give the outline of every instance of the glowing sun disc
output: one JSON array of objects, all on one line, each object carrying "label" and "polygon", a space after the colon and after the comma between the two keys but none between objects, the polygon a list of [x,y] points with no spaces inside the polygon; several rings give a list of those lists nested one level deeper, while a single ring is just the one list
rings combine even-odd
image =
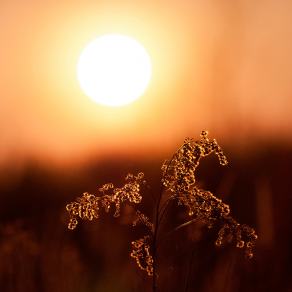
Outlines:
[{"label": "glowing sun disc", "polygon": [[142,45],[134,39],[125,35],[113,34],[109,34],[97,38],[88,44],[82,52],[77,65],[77,74],[80,85],[85,94],[91,98],[97,103],[109,106],[122,106],[131,103],[142,95],[145,91],[150,81],[152,68],[150,56]]}]

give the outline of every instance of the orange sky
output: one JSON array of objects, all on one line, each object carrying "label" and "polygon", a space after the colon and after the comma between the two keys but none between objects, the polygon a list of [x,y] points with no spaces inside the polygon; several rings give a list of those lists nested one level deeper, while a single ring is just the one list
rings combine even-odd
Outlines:
[{"label": "orange sky", "polygon": [[[207,129],[222,143],[233,143],[236,149],[257,145],[263,141],[280,141],[291,143],[292,118],[291,111],[292,89],[292,24],[292,3],[288,1],[158,1],[35,1],[10,0],[0,2],[0,166],[29,158],[65,163],[85,160],[93,156],[101,156],[115,153],[141,155],[152,153],[169,153],[187,136],[197,136],[202,129]],[[129,106],[117,109],[106,108],[94,103],[81,92],[76,79],[76,62],[81,51],[88,42],[97,36],[106,33],[122,33],[135,37],[146,47],[153,60],[153,77],[147,92],[136,102]]]}]

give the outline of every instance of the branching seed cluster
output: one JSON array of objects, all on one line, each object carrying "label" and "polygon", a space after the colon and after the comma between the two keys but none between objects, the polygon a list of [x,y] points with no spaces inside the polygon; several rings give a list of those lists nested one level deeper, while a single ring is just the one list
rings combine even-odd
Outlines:
[{"label": "branching seed cluster", "polygon": [[141,203],[142,197],[140,193],[140,187],[143,182],[144,174],[140,172],[135,176],[132,174],[128,174],[126,177],[126,182],[124,186],[120,188],[114,188],[114,185],[111,183],[105,184],[101,187],[99,189],[100,196],[92,195],[94,194],[85,193],[80,197],[77,198],[76,201],[70,203],[66,205],[66,209],[69,213],[70,218],[69,221],[68,228],[72,230],[75,229],[78,223],[78,218],[85,220],[92,220],[99,217],[99,209],[102,208],[107,213],[109,212],[111,205],[114,205],[115,207],[114,217],[119,217],[120,213],[121,203],[126,202],[137,204]]},{"label": "branching seed cluster", "polygon": [[170,161],[165,161],[162,167],[162,182],[166,188],[170,190],[174,195],[181,195],[188,194],[189,192],[196,182],[195,173],[201,159],[202,158],[209,155],[214,152],[218,157],[221,165],[227,165],[227,159],[223,153],[221,148],[215,139],[211,141],[207,138],[208,132],[206,131],[202,131],[200,140],[196,141],[187,137],[183,144],[174,155]]},{"label": "branching seed cluster", "polygon": [[138,225],[139,224],[146,226],[153,234],[154,225],[153,227],[153,224],[147,216],[138,210],[136,212],[136,217],[132,224],[133,226],[134,227]]},{"label": "branching seed cluster", "polygon": [[177,200],[178,204],[186,207],[188,211],[188,215],[207,224],[209,228],[215,227],[219,228],[218,238],[215,245],[220,246],[226,243],[234,242],[237,248],[245,248],[245,253],[248,258],[253,257],[252,249],[254,247],[257,236],[254,229],[246,225],[241,225],[230,216],[230,209],[228,205],[222,202],[222,200],[213,195],[210,191],[206,191],[198,188],[195,184],[196,180],[195,173],[201,159],[213,153],[217,156],[221,165],[227,165],[228,161],[221,148],[218,144],[216,140],[209,140],[207,131],[202,131],[200,140],[196,141],[192,139],[186,139],[183,145],[174,155],[172,160],[165,162],[162,168],[163,174],[162,182],[171,193],[172,198]]},{"label": "branching seed cluster", "polygon": [[[202,131],[201,135],[199,140],[190,139],[186,139],[183,144],[172,157],[172,159],[165,162],[162,167],[162,179],[163,191],[167,191],[169,196],[167,200],[176,200],[178,204],[184,206],[192,221],[198,220],[203,222],[210,228],[216,227],[219,231],[215,244],[219,246],[229,243],[234,243],[237,248],[244,248],[246,257],[253,258],[253,250],[257,236],[254,229],[244,224],[240,224],[230,216],[230,207],[210,192],[197,187],[195,173],[201,159],[213,153],[217,156],[221,165],[227,165],[227,159],[217,141],[208,139],[208,131]],[[99,190],[99,195],[85,193],[80,197],[66,206],[70,218],[68,226],[69,229],[75,229],[78,223],[78,219],[91,220],[99,217],[99,210],[102,209],[108,213],[113,204],[115,208],[114,217],[120,216],[121,203],[126,202],[136,204],[142,203],[142,196],[140,191],[144,176],[143,172],[136,175],[131,174],[127,174],[125,186],[116,189],[111,183],[103,185]],[[153,276],[154,260],[152,253],[157,243],[154,238],[157,233],[159,221],[153,224],[147,216],[137,209],[132,225],[135,226],[139,224],[146,226],[147,232],[145,236],[132,242],[132,249],[130,256],[135,259],[138,266],[141,270],[146,271],[149,276]],[[165,214],[163,209],[158,207],[158,217]]]},{"label": "branching seed cluster", "polygon": [[256,234],[254,229],[244,224],[240,224],[231,217],[229,216],[222,219],[221,227],[218,233],[218,237],[215,243],[218,246],[224,245],[226,243],[230,243],[234,242],[237,248],[243,248],[245,252],[245,256],[250,259],[253,257],[253,249],[255,245],[256,240],[258,236]]},{"label": "branching seed cluster", "polygon": [[139,239],[132,242],[132,248],[131,257],[135,259],[137,264],[140,269],[146,271],[149,276],[153,276],[153,258],[150,251],[151,241],[151,237],[149,236],[143,236],[145,237]]}]

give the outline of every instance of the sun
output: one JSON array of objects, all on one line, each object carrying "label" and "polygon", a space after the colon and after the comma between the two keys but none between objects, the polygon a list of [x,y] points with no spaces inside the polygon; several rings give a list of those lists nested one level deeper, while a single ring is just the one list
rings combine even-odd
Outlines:
[{"label": "sun", "polygon": [[150,57],[145,48],[136,40],[128,36],[117,34],[107,34],[99,37],[89,43],[82,52],[79,58],[77,66],[77,74],[80,85],[85,94],[91,98],[97,103],[108,106],[117,107],[126,105],[138,99],[145,91],[151,79],[152,67]]}]

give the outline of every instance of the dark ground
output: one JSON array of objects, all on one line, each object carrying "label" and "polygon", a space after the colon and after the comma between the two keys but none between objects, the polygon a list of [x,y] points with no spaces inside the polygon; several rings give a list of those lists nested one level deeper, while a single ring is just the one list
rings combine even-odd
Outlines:
[{"label": "dark ground", "polygon": [[[159,189],[160,161],[139,161],[115,158],[96,162],[82,169],[63,171],[45,168],[31,161],[16,177],[2,170],[0,185],[1,200],[0,211],[0,290],[13,292],[40,291],[149,291],[151,282],[137,267],[129,255],[131,241],[141,235],[141,231],[128,226],[133,210],[129,207],[124,208],[121,217],[117,219],[105,214],[97,222],[82,222],[75,231],[67,230],[68,217],[64,206],[85,191],[95,192],[102,183],[111,182],[122,185],[124,176],[129,172],[144,171],[150,188],[145,189],[144,210],[151,217],[151,194],[155,196]],[[261,147],[264,151],[255,151],[249,155],[238,157],[234,155],[230,158],[231,164],[223,169],[211,158],[201,163],[199,173],[199,180],[204,189],[209,189],[231,206],[233,217],[239,221],[255,227],[259,236],[254,258],[250,261],[245,259],[241,250],[228,247],[218,249],[214,245],[215,234],[196,224],[179,231],[163,244],[160,269],[160,291],[255,291],[292,291],[292,230],[291,226],[292,186],[292,150],[275,147]],[[172,207],[167,215],[165,228],[182,220],[182,209]]]}]

